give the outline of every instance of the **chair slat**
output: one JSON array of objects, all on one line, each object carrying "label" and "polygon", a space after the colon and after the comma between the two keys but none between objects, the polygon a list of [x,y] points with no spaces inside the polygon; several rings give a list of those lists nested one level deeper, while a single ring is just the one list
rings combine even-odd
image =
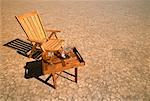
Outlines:
[{"label": "chair slat", "polygon": [[58,49],[63,46],[63,41],[65,40],[60,40],[56,46],[53,48]]},{"label": "chair slat", "polygon": [[43,35],[42,33],[43,37],[47,37],[46,31],[45,30],[43,26],[43,24],[40,16],[37,14],[41,27],[43,30],[42,30],[44,34]]},{"label": "chair slat", "polygon": [[51,42],[49,43],[47,43],[46,47],[53,47],[57,42],[57,40],[51,40]]},{"label": "chair slat", "polygon": [[59,45],[60,41],[56,41],[58,42],[54,42],[56,43],[52,46],[50,46],[54,49]]},{"label": "chair slat", "polygon": [[33,39],[30,34],[31,34],[31,32],[24,19],[19,19],[20,22],[22,27],[23,27],[24,30],[26,34],[29,39]]},{"label": "chair slat", "polygon": [[41,20],[37,17],[39,16],[37,14],[35,17],[36,22],[39,27],[40,34],[39,34],[41,38],[46,38],[46,36],[41,24],[39,20]]},{"label": "chair slat", "polygon": [[[40,37],[40,33],[41,33],[39,29],[41,27],[39,27],[35,18],[35,16],[31,16],[31,18],[35,27],[36,34],[37,34],[40,39],[42,39],[42,37]],[[43,36],[43,38],[44,38],[44,37]]]},{"label": "chair slat", "polygon": [[38,32],[37,33],[37,28],[36,28],[34,23],[31,17],[33,16],[27,18],[31,27],[32,31],[32,34],[35,38],[35,40],[40,41],[41,39]]},{"label": "chair slat", "polygon": [[30,33],[27,33],[29,37],[30,38],[34,40],[36,40],[36,35],[35,35],[32,27],[28,19],[29,18],[24,18],[24,21],[28,29],[26,29],[30,31]]},{"label": "chair slat", "polygon": [[42,48],[46,51],[49,50],[50,51],[54,51],[60,49],[62,44],[64,41],[65,40],[61,40],[55,39],[54,40],[50,40],[45,43],[42,44]]}]

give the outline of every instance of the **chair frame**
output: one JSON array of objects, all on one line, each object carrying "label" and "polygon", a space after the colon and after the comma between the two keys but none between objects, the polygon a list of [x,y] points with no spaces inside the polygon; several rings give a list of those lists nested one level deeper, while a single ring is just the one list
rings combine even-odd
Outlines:
[{"label": "chair frame", "polygon": [[[26,13],[22,15],[18,16],[15,16],[18,22],[25,33],[28,39],[26,40],[28,40],[32,43],[33,47],[32,48],[30,52],[29,50],[29,58],[31,58],[33,54],[37,47],[40,47],[41,50],[43,50],[41,47],[41,46],[43,42],[41,42],[37,40],[35,41],[36,40],[31,40],[28,35],[24,28],[23,27],[20,21],[24,18],[34,15],[37,15],[39,22],[42,28],[42,30],[44,33],[45,38],[46,40],[44,41],[48,41],[49,40],[54,36],[55,39],[59,39],[58,38],[56,34],[59,32],[62,32],[59,30],[52,30],[48,29],[50,30],[45,30],[41,19],[38,12],[36,11],[31,11],[33,12]],[[50,32],[51,33],[47,38],[47,36],[46,32]]]}]

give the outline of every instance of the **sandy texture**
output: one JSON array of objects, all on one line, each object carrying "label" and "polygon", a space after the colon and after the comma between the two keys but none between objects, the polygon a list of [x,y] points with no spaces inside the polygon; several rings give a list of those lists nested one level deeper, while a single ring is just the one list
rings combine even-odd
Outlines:
[{"label": "sandy texture", "polygon": [[[150,101],[150,4],[149,0],[93,0],[79,1],[63,0],[56,1],[46,0],[3,0],[1,8],[1,15],[2,23],[0,27],[2,29],[1,36],[1,43],[0,50],[1,54],[0,61],[1,59],[0,70],[0,101],[58,101],[56,100],[63,101]],[[35,9],[39,11],[43,21],[46,28],[57,29],[63,30],[59,35],[59,37],[65,38],[66,46],[76,46],[82,55],[86,63],[85,67],[79,69],[79,80],[78,84],[76,84],[63,78],[59,78],[57,84],[58,86],[56,90],[46,85],[35,79],[24,79],[24,66],[29,59],[20,55],[14,50],[10,48],[2,46],[4,44],[16,38],[26,40],[26,36],[17,22],[14,15],[19,15],[25,12],[28,12]]]}]

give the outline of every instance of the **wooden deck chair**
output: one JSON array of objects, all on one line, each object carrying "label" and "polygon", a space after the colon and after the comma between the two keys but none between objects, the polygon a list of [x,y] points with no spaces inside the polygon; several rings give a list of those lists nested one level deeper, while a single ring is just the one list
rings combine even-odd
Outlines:
[{"label": "wooden deck chair", "polygon": [[[56,51],[60,49],[64,41],[65,40],[60,40],[56,35],[57,32],[61,32],[58,30],[45,30],[42,24],[42,22],[40,16],[39,16],[37,11],[31,11],[33,12],[26,13],[22,15],[18,16],[16,16],[16,18],[24,31],[26,34],[28,39],[33,45],[33,46],[30,53],[29,54],[29,58],[31,58],[33,53],[38,46],[44,51],[48,50],[49,51]],[[47,32],[51,32],[49,36],[49,38],[46,33]]]}]

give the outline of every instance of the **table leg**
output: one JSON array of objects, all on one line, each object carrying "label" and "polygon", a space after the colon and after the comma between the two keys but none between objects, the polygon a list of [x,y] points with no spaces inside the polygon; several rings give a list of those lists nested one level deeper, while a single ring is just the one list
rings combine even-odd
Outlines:
[{"label": "table leg", "polygon": [[56,74],[54,73],[52,73],[52,75],[54,87],[56,90]]}]

